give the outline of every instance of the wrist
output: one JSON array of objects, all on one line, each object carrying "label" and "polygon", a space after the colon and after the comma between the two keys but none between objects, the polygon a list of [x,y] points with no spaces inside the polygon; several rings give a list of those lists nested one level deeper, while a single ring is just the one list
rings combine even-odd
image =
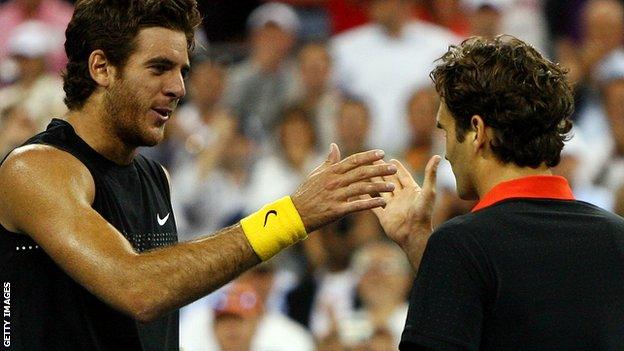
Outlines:
[{"label": "wrist", "polygon": [[301,240],[307,238],[307,233],[302,220],[291,198],[287,196],[268,204],[258,211],[245,218],[240,222],[244,233],[252,248],[259,258],[265,261],[269,259],[282,250]]}]

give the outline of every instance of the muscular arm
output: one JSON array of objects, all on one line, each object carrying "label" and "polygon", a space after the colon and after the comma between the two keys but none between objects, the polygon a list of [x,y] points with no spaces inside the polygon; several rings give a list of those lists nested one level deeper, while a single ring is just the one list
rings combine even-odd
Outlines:
[{"label": "muscular arm", "polygon": [[[247,269],[260,262],[238,224],[225,229],[212,236],[140,254],[136,253],[123,235],[91,208],[95,192],[94,180],[83,164],[67,153],[50,147],[37,145],[23,148],[13,153],[0,168],[0,221],[8,230],[28,235],[40,245],[50,257],[76,281],[108,304],[140,321],[150,321],[169,311],[182,306],[214,290]],[[357,168],[357,164],[373,162],[363,158],[333,165],[327,164],[304,184],[293,200],[307,228],[312,229],[354,211],[384,205],[383,199],[347,203],[341,198],[364,192],[388,191],[386,183],[362,183],[357,181],[379,174],[390,174],[386,166],[369,166]],[[305,195],[314,196],[316,200],[309,200]]]},{"label": "muscular arm", "polygon": [[[90,207],[94,197],[94,183],[86,167],[69,154],[46,146],[33,146],[10,156],[0,170],[0,197],[4,200],[0,206],[0,219],[7,229],[27,234],[41,246],[52,259],[74,279],[94,294],[114,307],[142,321],[148,321],[167,311],[177,308],[214,290],[259,261],[238,225],[224,229],[214,236],[138,255],[123,235]],[[64,167],[52,167],[60,163]]]}]

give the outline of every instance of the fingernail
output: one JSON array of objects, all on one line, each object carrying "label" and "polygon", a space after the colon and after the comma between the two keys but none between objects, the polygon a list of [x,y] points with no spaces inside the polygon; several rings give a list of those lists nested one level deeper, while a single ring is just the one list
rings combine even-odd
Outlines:
[{"label": "fingernail", "polygon": [[386,189],[390,191],[393,191],[395,189],[395,185],[393,183],[389,183],[386,185]]},{"label": "fingernail", "polygon": [[385,156],[385,152],[382,150],[377,150],[375,154],[377,157],[381,157]]},{"label": "fingernail", "polygon": [[392,165],[388,165],[390,166],[387,166],[387,170],[390,172],[394,172],[398,170],[397,169],[396,166]]}]

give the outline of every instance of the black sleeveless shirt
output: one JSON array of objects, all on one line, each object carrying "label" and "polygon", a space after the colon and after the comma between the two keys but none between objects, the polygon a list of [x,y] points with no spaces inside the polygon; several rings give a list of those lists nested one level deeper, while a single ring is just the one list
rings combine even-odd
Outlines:
[{"label": "black sleeveless shirt", "polygon": [[[125,350],[164,351],[178,350],[178,311],[173,312],[152,323],[140,323],[110,307],[73,280],[28,236],[9,232],[0,225],[0,282],[3,293],[2,300],[3,340],[0,344],[0,350],[64,350],[114,351]],[[46,144],[68,152],[82,162],[89,170],[94,180],[96,192],[92,207],[123,234],[137,252],[148,250],[177,243],[177,233],[170,200],[169,188],[165,173],[159,164],[138,154],[129,166],[120,166],[100,155],[78,136],[70,124],[54,118],[45,131],[28,140],[25,144]]]}]

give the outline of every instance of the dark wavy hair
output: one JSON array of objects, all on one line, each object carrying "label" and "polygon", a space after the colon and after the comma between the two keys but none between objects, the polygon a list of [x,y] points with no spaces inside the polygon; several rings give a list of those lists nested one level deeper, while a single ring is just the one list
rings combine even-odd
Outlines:
[{"label": "dark wavy hair", "polygon": [[494,130],[494,135],[490,145],[495,155],[504,163],[513,162],[519,166],[535,168],[544,163],[549,167],[556,166],[560,160],[560,153],[572,127],[572,123],[569,118],[573,112],[574,106],[572,90],[566,79],[567,71],[560,66],[546,59],[531,46],[512,36],[499,36],[493,39],[475,37],[467,39],[458,46],[451,46],[446,54],[439,59],[440,63],[430,74],[437,90],[456,122],[457,142],[463,142],[466,133],[471,127],[471,118],[475,115],[481,116],[485,124]]},{"label": "dark wavy hair", "polygon": [[194,48],[194,30],[201,22],[201,17],[197,7],[196,0],[79,0],[75,5],[73,16],[66,30],[65,50],[69,61],[63,74],[65,97],[65,103],[70,110],[80,109],[98,85],[90,76],[88,65],[89,56],[94,50],[101,49],[112,64],[117,67],[123,68],[129,57],[136,48],[136,38],[141,28],[154,27],[162,27],[184,32],[186,36],[189,52]]}]

